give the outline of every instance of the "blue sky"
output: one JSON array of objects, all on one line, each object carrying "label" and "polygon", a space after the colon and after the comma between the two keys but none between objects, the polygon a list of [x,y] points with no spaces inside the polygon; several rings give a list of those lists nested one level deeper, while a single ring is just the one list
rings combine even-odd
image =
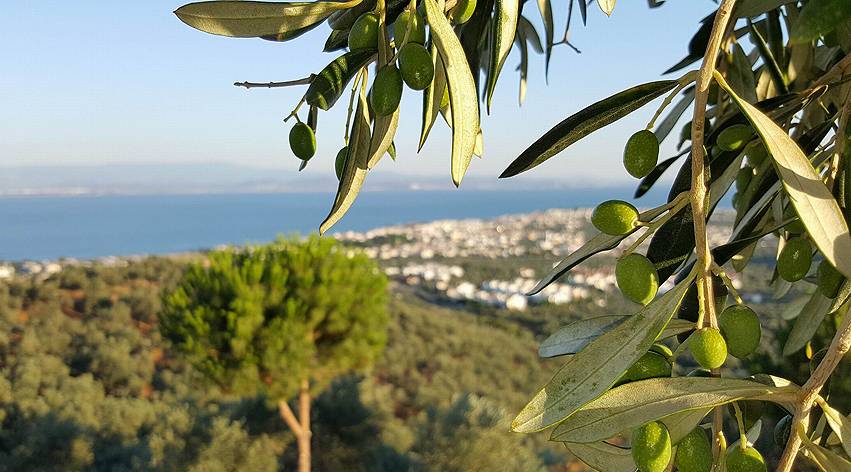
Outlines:
[{"label": "blue sky", "polygon": [[[320,52],[329,28],[323,26],[290,43],[216,37],[185,27],[172,13],[182,2],[159,0],[124,2],[42,0],[37,2],[7,1],[0,19],[0,55],[4,61],[0,85],[0,166],[123,163],[198,163],[223,162],[276,169],[295,175],[297,163],[287,146],[288,125],[281,122],[305,89],[248,90],[233,88],[232,82],[298,79],[319,70],[337,55]],[[544,83],[543,57],[532,55],[527,100],[521,109],[517,103],[518,76],[513,70],[520,58],[513,52],[499,81],[492,113],[483,120],[486,158],[474,161],[469,172],[485,178],[497,176],[518,153],[558,121],[587,104],[635,84],[659,78],[662,71],[682,58],[700,19],[716,7],[710,0],[669,0],[661,9],[649,10],[644,0],[621,0],[610,19],[595,7],[590,8],[587,29],[575,18],[570,40],[583,52],[579,55],[562,45],[554,50],[548,86]],[[620,164],[622,146],[629,134],[644,126],[655,108],[650,106],[589,138],[529,173],[529,177],[558,178],[577,183],[630,181]],[[422,154],[416,154],[421,102],[419,94],[405,92],[398,142],[399,161],[384,160],[375,172],[446,176],[449,184],[449,133],[439,122]],[[333,111],[321,114],[318,134],[319,150],[307,172],[332,173],[333,157],[341,145],[346,108],[343,99]],[[564,2],[556,1],[557,32],[564,28]],[[537,25],[541,24],[535,3],[529,1],[525,13]]]}]

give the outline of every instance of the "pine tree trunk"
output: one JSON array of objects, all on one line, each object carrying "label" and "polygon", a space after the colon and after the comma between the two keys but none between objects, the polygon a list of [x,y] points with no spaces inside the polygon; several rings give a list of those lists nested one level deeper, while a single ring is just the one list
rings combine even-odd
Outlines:
[{"label": "pine tree trunk", "polygon": [[309,389],[309,383],[306,378],[302,382],[299,394],[299,414],[301,422],[301,433],[297,439],[299,455],[298,464],[299,462],[299,472],[310,472],[311,468],[311,443],[312,435],[310,421],[310,413],[311,399]]},{"label": "pine tree trunk", "polygon": [[299,401],[299,418],[296,417],[286,400],[279,400],[279,413],[281,417],[295,435],[298,449],[298,472],[311,472],[311,441],[312,435],[310,421],[310,413],[311,399],[309,389],[309,381],[306,379],[301,382],[298,399]]}]

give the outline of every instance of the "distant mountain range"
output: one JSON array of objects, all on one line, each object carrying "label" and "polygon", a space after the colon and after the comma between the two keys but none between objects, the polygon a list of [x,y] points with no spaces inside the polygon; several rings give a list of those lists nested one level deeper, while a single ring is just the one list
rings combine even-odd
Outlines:
[{"label": "distant mountain range", "polygon": [[[333,176],[307,172],[299,175],[280,169],[256,168],[231,164],[214,163],[210,164],[109,164],[105,165],[0,167],[0,196],[49,195],[59,196],[120,194],[125,195],[228,193],[266,193],[327,191],[336,188],[337,183]],[[423,177],[389,173],[372,175],[365,191],[448,189],[452,186],[448,177],[429,176]],[[555,180],[526,179],[500,180],[469,175],[465,180],[464,187],[468,189],[509,189],[514,190],[531,189],[544,190],[565,188],[570,186]]]}]

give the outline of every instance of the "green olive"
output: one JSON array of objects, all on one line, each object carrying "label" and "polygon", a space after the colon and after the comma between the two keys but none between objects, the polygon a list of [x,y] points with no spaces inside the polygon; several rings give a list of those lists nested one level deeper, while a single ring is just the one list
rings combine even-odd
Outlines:
[{"label": "green olive", "polygon": [[761,142],[757,145],[751,146],[748,151],[748,162],[750,166],[755,168],[761,164],[768,156],[768,152],[765,146]]},{"label": "green olive", "polygon": [[778,258],[776,267],[780,277],[789,282],[794,282],[803,279],[809,271],[812,260],[812,248],[808,240],[802,237],[796,237],[787,241],[780,253]]},{"label": "green olive", "polygon": [[724,129],[718,134],[716,142],[718,147],[725,151],[735,151],[744,147],[754,136],[753,130],[749,125],[739,124],[735,124]]},{"label": "green olive", "polygon": [[405,83],[413,90],[423,90],[431,84],[434,76],[434,67],[430,53],[421,44],[413,43],[409,43],[402,47],[398,58],[401,75]]},{"label": "green olive", "polygon": [[378,42],[378,16],[372,12],[368,12],[363,14],[354,22],[349,33],[348,40],[348,45],[351,50],[364,49],[373,49],[377,48]]},{"label": "green olive", "polygon": [[712,447],[705,431],[701,427],[697,427],[681,440],[677,444],[675,460],[675,464],[679,472],[708,472],[712,469],[713,460]]},{"label": "green olive", "polygon": [[695,359],[703,367],[709,369],[714,369],[722,366],[726,360],[727,354],[726,342],[718,329],[707,327],[696,331],[690,338],[689,343],[689,347]]},{"label": "green olive", "polygon": [[631,366],[627,370],[615,384],[620,385],[646,379],[662,377],[670,377],[672,372],[672,366],[666,357],[657,353],[652,351],[648,351]]},{"label": "green olive", "polygon": [[390,64],[381,69],[377,74],[373,84],[370,96],[370,102],[376,114],[382,116],[388,116],[395,112],[398,107],[401,100],[403,84],[401,74],[395,65]]},{"label": "green olive", "polygon": [[632,435],[632,456],[637,467],[640,472],[664,472],[671,460],[672,453],[671,440],[669,432],[666,426],[660,422],[650,422],[636,429]]},{"label": "green olive", "polygon": [[636,303],[647,305],[655,296],[658,290],[659,284],[659,280],[657,271],[653,263],[646,257],[640,254],[633,253],[619,259],[616,265],[615,272],[617,285],[626,298]]},{"label": "green olive", "polygon": [[818,278],[818,287],[820,292],[825,296],[832,299],[837,296],[844,279],[841,273],[832,265],[827,260],[823,260],[819,265],[817,270]]},{"label": "green olive", "polygon": [[637,209],[632,205],[627,202],[619,200],[610,200],[602,203],[595,208],[592,214],[592,224],[600,231],[606,234],[613,235],[623,235],[632,231],[637,225],[639,215]]},{"label": "green olive", "polygon": [[750,308],[744,305],[731,305],[723,310],[718,319],[721,332],[725,339],[729,353],[735,357],[740,358],[746,357],[755,351],[759,345],[761,336],[761,327],[759,318],[755,312]]},{"label": "green olive", "polygon": [[296,156],[301,160],[306,161],[313,157],[316,151],[316,141],[314,132],[307,124],[301,123],[296,123],[291,130],[289,134],[289,141],[291,149]]},{"label": "green olive", "polygon": [[457,24],[463,24],[470,20],[474,13],[477,5],[477,0],[459,0],[454,7],[450,10],[450,14],[454,23]]},{"label": "green olive", "polygon": [[400,47],[413,17],[413,22],[410,27],[411,29],[409,34],[407,43],[413,43],[424,44],[426,36],[425,31],[425,23],[421,15],[414,10],[413,15],[410,10],[404,10],[397,18],[394,23],[394,38],[396,42],[396,47]]},{"label": "green olive", "polygon": [[726,466],[728,472],[767,472],[768,469],[762,456],[755,448],[751,446],[744,449],[739,444],[728,449],[726,456]]},{"label": "green olive", "polygon": [[338,151],[335,160],[335,170],[338,180],[341,180],[345,166],[348,150],[348,146],[345,146]]},{"label": "green olive", "polygon": [[627,142],[624,150],[623,161],[625,167],[629,174],[637,178],[642,178],[648,175],[655,167],[658,161],[659,151],[659,140],[653,132],[645,129],[637,132],[632,135]]}]

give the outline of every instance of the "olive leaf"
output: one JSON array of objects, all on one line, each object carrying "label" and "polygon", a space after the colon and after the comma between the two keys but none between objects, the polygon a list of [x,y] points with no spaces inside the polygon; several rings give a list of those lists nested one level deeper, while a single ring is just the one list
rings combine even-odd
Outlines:
[{"label": "olive leaf", "polygon": [[701,422],[712,410],[711,406],[710,408],[702,408],[686,410],[675,413],[658,420],[664,424],[668,430],[671,437],[671,442],[675,444],[685,437],[698,426]]},{"label": "olive leaf", "polygon": [[[546,358],[578,353],[592,341],[629,318],[629,315],[606,315],[577,321],[561,328],[544,340],[539,347],[539,357]],[[686,320],[672,319],[658,338],[663,339],[693,330],[696,326],[693,322]]]},{"label": "olive leaf", "polygon": [[721,76],[716,75],[718,82],[730,95],[750,121],[760,136],[774,162],[784,188],[813,241],[827,260],[845,276],[851,276],[851,234],[838,204],[804,153],[785,131],[759,110],[742,99],[735,93]]},{"label": "olive leaf", "polygon": [[312,81],[305,94],[305,101],[310,105],[327,111],[333,106],[343,93],[347,85],[362,67],[375,59],[376,50],[359,49],[339,56],[326,66]]},{"label": "olive leaf", "polygon": [[765,66],[776,88],[782,94],[788,93],[788,88],[785,75],[782,71],[777,60],[763,36],[757,27],[749,21],[750,36],[756,45]]},{"label": "olive leaf", "polygon": [[[552,10],[552,6],[550,0],[537,0],[538,9],[539,9],[544,27],[545,35],[545,75],[548,75],[548,73],[551,56],[554,39],[554,23]],[[585,0],[580,0],[582,4]]]},{"label": "olive leaf", "polygon": [[851,296],[851,280],[847,279],[843,281],[843,282],[836,297],[833,300],[828,310],[828,313],[834,313],[840,309]]},{"label": "olive leaf", "polygon": [[801,431],[797,431],[793,430],[793,434],[798,434],[801,439],[804,450],[804,455],[818,466],[822,470],[826,472],[851,472],[851,462],[830,450],[815,443],[811,440]]},{"label": "olive leaf", "polygon": [[454,184],[459,186],[471,161],[479,128],[479,114],[478,101],[475,83],[463,49],[452,27],[435,0],[424,0],[428,22],[433,39],[444,65],[452,110],[452,144],[451,173]]},{"label": "olive leaf", "polygon": [[522,29],[518,29],[517,35],[515,39],[521,58],[518,68],[520,77],[519,84],[518,103],[522,106],[525,100],[527,88],[528,66],[528,46],[526,36]]},{"label": "olive leaf", "polygon": [[843,23],[851,18],[851,3],[847,0],[811,0],[805,4],[791,29],[790,39],[793,44],[799,44],[808,42],[830,33]]},{"label": "olive leaf", "polygon": [[661,177],[667,169],[671,167],[678,159],[690,152],[690,148],[679,154],[665,160],[656,165],[647,176],[644,177],[640,182],[634,194],[634,198],[639,198],[645,195]]},{"label": "olive leaf", "polygon": [[[367,168],[372,169],[389,149],[395,136],[398,126],[400,111],[400,106],[389,115],[375,115],[374,121]],[[390,42],[385,24],[385,17],[382,13],[379,20],[378,51],[378,61],[379,67],[385,67],[393,54],[393,49]]]},{"label": "olive leaf", "polygon": [[802,349],[813,336],[823,321],[829,310],[832,300],[826,297],[818,290],[816,290],[801,310],[783,348],[783,355],[788,356]]},{"label": "olive leaf", "polygon": [[830,427],[834,432],[846,454],[851,458],[851,420],[829,405],[823,400],[819,398],[818,403],[824,414],[825,419]]},{"label": "olive leaf", "polygon": [[491,40],[489,65],[487,75],[486,90],[487,108],[489,113],[491,108],[493,95],[498,78],[514,42],[517,29],[520,8],[519,0],[495,0],[494,16],[491,20]]},{"label": "olive leaf", "polygon": [[347,155],[333,206],[329,214],[319,227],[320,234],[326,233],[349,210],[360,191],[367,172],[371,138],[367,99],[362,87],[353,121],[352,130]]},{"label": "olive leaf", "polygon": [[617,0],[597,0],[598,5],[603,12],[608,16],[612,16],[611,15],[615,7],[615,5]]},{"label": "olive leaf", "polygon": [[744,399],[775,401],[787,400],[798,391],[799,387],[792,385],[776,387],[749,380],[718,378],[677,377],[673,378],[656,378],[624,384],[611,390],[583,407],[563,422],[553,431],[551,439],[557,441],[588,443],[607,439],[621,432],[676,413],[696,409],[702,410]]},{"label": "olive leaf", "polygon": [[[578,459],[593,469],[602,471],[613,472],[633,472],[637,469],[631,454],[631,449],[621,447],[605,442],[597,442],[584,444],[580,443],[564,443],[567,450],[573,454]],[[581,3],[585,0],[579,0]]]},{"label": "olive leaf", "polygon": [[572,115],[552,128],[517,157],[500,176],[500,178],[511,177],[535,167],[591,133],[620,119],[676,87],[679,82],[671,80],[652,82],[634,87],[595,103]]},{"label": "olive leaf", "polygon": [[418,148],[418,152],[421,151],[426,141],[439,112],[442,99],[446,90],[446,79],[445,72],[441,58],[437,51],[436,47],[433,43],[430,47],[431,56],[434,68],[434,75],[432,83],[423,92],[423,105],[422,124]]},{"label": "olive leaf", "polygon": [[737,17],[742,18],[753,17],[761,15],[771,10],[774,10],[783,5],[796,2],[798,0],[741,0],[743,1],[737,2],[735,12]]},{"label": "olive leaf", "polygon": [[292,33],[322,21],[336,11],[343,10],[359,4],[362,0],[351,0],[342,2],[332,1],[300,2],[217,1],[200,2],[187,4],[177,9],[174,13],[182,21],[192,27],[207,33],[232,37],[260,37]]},{"label": "olive leaf", "polygon": [[571,356],[545,387],[537,393],[512,422],[511,429],[517,432],[530,432],[539,431],[557,424],[570,416],[580,408],[602,394],[617,381],[624,372],[645,353],[662,332],[676,311],[692,279],[687,278],[625,321],[589,343],[586,347],[575,355]]},{"label": "olive leaf", "polygon": [[[597,234],[559,263],[526,294],[530,296],[538,293],[574,267],[595,254],[613,249],[623,240],[639,228],[635,228],[633,231],[625,235],[617,236],[613,236],[602,233]],[[668,210],[664,205],[641,213],[638,218],[642,221],[650,221]]]}]

